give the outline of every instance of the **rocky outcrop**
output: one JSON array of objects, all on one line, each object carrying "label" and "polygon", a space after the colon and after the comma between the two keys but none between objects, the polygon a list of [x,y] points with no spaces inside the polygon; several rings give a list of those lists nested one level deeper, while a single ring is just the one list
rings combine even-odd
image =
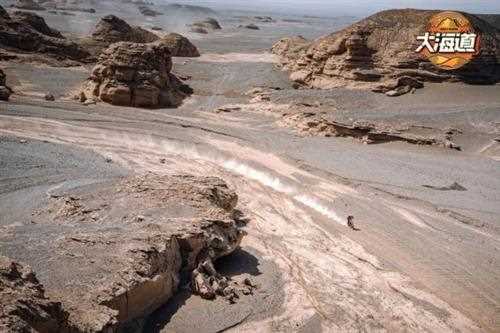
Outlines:
[{"label": "rocky outcrop", "polygon": [[391,142],[402,142],[419,145],[431,145],[458,150],[462,149],[451,140],[451,136],[441,132],[440,135],[432,135],[426,136],[414,134],[405,129],[397,129],[392,126],[360,121],[352,123],[348,123],[340,122],[330,118],[326,115],[313,112],[302,112],[285,113],[278,123],[279,125],[295,129],[300,135],[309,136],[342,137],[348,137],[360,140],[363,144],[375,144]]},{"label": "rocky outcrop", "polygon": [[[273,92],[277,88],[269,87],[256,87],[245,94],[251,98],[249,104],[226,105],[215,110],[215,113],[239,111],[262,113],[273,115],[278,119],[277,124],[283,127],[291,128],[301,136],[346,137],[353,138],[365,144],[375,144],[391,142],[403,142],[418,145],[432,145],[457,150],[462,150],[454,141],[455,135],[461,134],[461,131],[453,128],[443,128],[404,123],[396,118],[379,120],[373,119],[369,121],[363,120],[354,121],[350,118],[346,118],[335,108],[328,104],[324,105],[320,102],[312,98],[308,101],[301,98],[299,102],[287,104],[278,104],[273,101]],[[403,77],[404,84],[412,84],[412,78]]]},{"label": "rocky outcrop", "polygon": [[[499,63],[500,57],[500,31],[477,16],[465,14],[482,34],[481,47],[481,54],[468,64],[458,70],[452,71],[441,70],[415,52],[419,44],[416,37],[424,32],[430,18],[437,11],[405,9],[384,11],[369,17],[347,28],[316,40],[306,46],[301,41],[281,40],[273,47],[273,51],[282,57],[284,67],[292,72],[291,79],[303,85],[320,88],[328,88],[346,85],[374,87],[387,80],[392,80],[402,76],[410,76],[420,81],[459,81],[479,83],[496,83],[500,77]],[[292,46],[299,44],[298,48]]]},{"label": "rocky outcrop", "polygon": [[212,18],[208,18],[208,19],[192,23],[189,27],[190,27],[192,32],[201,33],[207,33],[211,31],[223,29],[219,23],[216,19]]},{"label": "rocky outcrop", "polygon": [[159,37],[153,33],[138,26],[131,26],[125,21],[114,15],[107,15],[100,20],[96,26],[91,36],[92,37],[82,39],[80,43],[94,55],[99,55],[103,50],[113,43],[125,41],[125,42],[142,43],[148,43],[153,42],[159,39]]},{"label": "rocky outcrop", "polygon": [[92,71],[91,77],[84,84],[80,96],[80,100],[97,99],[115,105],[152,108],[163,107],[175,107],[181,104],[182,100],[191,92],[189,88],[181,83],[178,78],[171,74],[172,62],[169,48],[160,41],[144,44],[125,42],[121,42],[113,44],[102,52],[98,59],[97,64]]},{"label": "rocky outcrop", "polygon": [[239,28],[245,28],[251,30],[260,30],[260,28],[256,25],[252,23],[251,24],[245,25],[240,25]]},{"label": "rocky outcrop", "polygon": [[162,45],[165,45],[169,50],[172,56],[177,57],[199,57],[200,54],[196,46],[191,43],[189,39],[179,34],[175,33],[171,33],[162,37],[160,41]]},{"label": "rocky outcrop", "polygon": [[11,94],[12,94],[12,90],[6,85],[6,76],[4,72],[0,69],[0,100],[7,101],[8,101]]},{"label": "rocky outcrop", "polygon": [[43,18],[31,13],[15,13],[11,16],[0,6],[0,46],[7,52],[11,54],[29,56],[36,59],[42,60],[45,58],[50,58],[62,65],[86,61],[90,55],[87,51],[75,43],[64,39],[60,33],[55,30],[48,27]]},{"label": "rocky outcrop", "polygon": [[304,37],[300,36],[296,36],[288,38],[284,38],[275,43],[272,47],[271,51],[275,54],[281,57],[281,61],[285,65],[296,60],[306,51],[310,44]]},{"label": "rocky outcrop", "polygon": [[272,18],[273,17],[268,16],[254,16],[253,18],[258,21],[262,23],[271,23],[276,21]]},{"label": "rocky outcrop", "polygon": [[14,261],[1,255],[0,258],[0,332],[38,332],[45,333],[62,331],[65,327],[68,314],[62,310],[61,304],[50,300],[46,297],[44,289],[33,272],[30,267]]},{"label": "rocky outcrop", "polygon": [[[177,291],[181,283],[187,288],[191,280],[196,281],[192,286],[193,292],[208,298],[209,294],[226,296],[230,302],[236,297],[242,297],[249,292],[248,283],[237,287],[232,280],[219,274],[214,268],[214,261],[236,250],[244,236],[236,207],[238,200],[237,194],[218,178],[183,175],[166,176],[148,174],[119,179],[78,189],[52,191],[47,207],[33,213],[33,224],[40,227],[34,229],[27,226],[22,233],[35,233],[39,240],[45,238],[38,230],[51,230],[50,241],[35,242],[28,247],[17,247],[13,255],[28,258],[45,272],[39,278],[51,300],[45,298],[42,287],[30,272],[11,262],[0,258],[0,332],[7,325],[27,326],[38,332],[66,332],[57,328],[61,321],[73,332],[122,332],[128,323],[141,320],[166,303]],[[4,235],[1,245],[16,246],[15,236]],[[30,331],[14,328],[10,332],[25,332]]]},{"label": "rocky outcrop", "polygon": [[25,24],[25,25],[29,26],[38,32],[44,35],[57,38],[64,39],[64,36],[58,31],[49,27],[43,18],[35,14],[28,12],[20,11],[16,11],[11,14],[12,19],[21,24]]}]

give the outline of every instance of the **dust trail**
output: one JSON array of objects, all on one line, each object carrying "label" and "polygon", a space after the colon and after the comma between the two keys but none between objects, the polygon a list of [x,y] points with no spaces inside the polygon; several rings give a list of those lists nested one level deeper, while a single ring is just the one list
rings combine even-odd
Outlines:
[{"label": "dust trail", "polygon": [[322,203],[319,199],[305,193],[298,188],[291,185],[286,185],[284,181],[264,171],[258,170],[243,163],[232,160],[227,160],[220,163],[225,169],[232,172],[243,176],[248,179],[254,180],[267,187],[271,188],[276,191],[291,196],[296,201],[306,206],[340,224],[344,225],[343,220],[332,210],[326,205]]},{"label": "dust trail", "polygon": [[303,194],[294,195],[294,199],[299,202],[316,211],[327,217],[332,220],[340,224],[344,225],[343,220],[332,210],[327,207],[327,206],[320,203],[319,200],[311,196]]},{"label": "dust trail", "polygon": [[[72,125],[62,124],[57,121],[13,118],[5,117],[5,125],[3,131],[16,135],[33,137],[33,133],[38,133],[35,137],[57,141],[87,146],[105,153],[110,150],[117,152],[118,160],[121,151],[160,154],[167,154],[180,155],[189,159],[197,159],[217,165],[232,173],[257,182],[280,193],[285,194],[295,201],[308,207],[332,220],[337,223],[344,225],[343,220],[322,200],[304,190],[297,181],[288,178],[275,176],[272,171],[264,167],[255,167],[236,159],[229,153],[223,152],[214,147],[163,140],[155,140],[151,135],[140,139],[121,133],[105,133],[99,130],[90,128],[79,128],[77,132]],[[14,120],[22,124],[20,130],[13,131],[13,124],[8,122]],[[26,128],[32,122],[36,129],[32,131]],[[0,131],[3,128],[0,123]]]}]

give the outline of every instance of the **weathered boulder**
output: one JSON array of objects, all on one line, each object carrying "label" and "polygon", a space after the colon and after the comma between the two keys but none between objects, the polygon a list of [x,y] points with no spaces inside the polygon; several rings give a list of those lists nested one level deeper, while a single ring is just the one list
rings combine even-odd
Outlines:
[{"label": "weathered boulder", "polygon": [[179,34],[175,33],[170,33],[170,34],[163,36],[160,41],[163,45],[167,46],[172,56],[177,57],[198,57],[201,55],[195,45],[193,45],[189,39]]},{"label": "weathered boulder", "polygon": [[[499,63],[500,57],[500,31],[476,15],[464,14],[481,33],[481,54],[459,70],[449,71],[443,70],[435,66],[415,52],[420,42],[415,38],[425,32],[428,21],[438,11],[406,9],[403,10],[389,10],[378,13],[335,33],[318,39],[307,45],[300,40],[295,43],[286,39],[279,41],[273,48],[273,52],[281,56],[284,68],[291,71],[293,76],[299,79],[301,84],[319,88],[329,88],[344,85],[358,84],[362,86],[372,87],[382,82],[403,76],[410,76],[421,81],[459,81],[479,83],[493,83],[498,82],[500,75]],[[298,44],[298,47],[288,46]]]},{"label": "weathered boulder", "polygon": [[309,42],[305,38],[301,36],[296,36],[288,38],[284,38],[275,43],[272,47],[271,52],[281,57],[282,64],[286,64],[297,59],[309,46]]},{"label": "weathered boulder", "polygon": [[113,44],[102,52],[98,59],[97,64],[92,71],[91,77],[83,84],[82,93],[86,99],[97,98],[104,102],[116,105],[152,108],[161,107],[175,107],[181,104],[182,100],[191,92],[190,88],[182,84],[177,77],[170,73],[172,66],[171,54],[168,47],[160,41],[145,44],[126,42],[121,42]]},{"label": "weathered boulder", "polygon": [[274,19],[272,17],[268,16],[254,16],[253,18],[258,21],[264,23],[270,23],[274,22]]},{"label": "weathered boulder", "polygon": [[96,26],[93,33],[89,38],[84,38],[79,43],[89,50],[92,54],[97,55],[105,48],[114,43],[124,41],[138,43],[146,43],[153,42],[159,39],[159,37],[153,33],[138,26],[131,26],[124,20],[114,15],[107,15],[100,20]]},{"label": "weathered boulder", "polygon": [[144,29],[135,26],[131,26],[125,21],[114,15],[108,15],[103,17],[96,26],[92,36],[95,40],[103,41],[110,44],[116,42],[125,41],[137,43],[147,43],[155,41],[159,39],[158,36]]},{"label": "weathered boulder", "polygon": [[12,92],[10,88],[6,85],[6,76],[4,72],[0,69],[0,100],[7,101],[8,101],[9,98]]},{"label": "weathered boulder", "polygon": [[60,303],[49,300],[45,295],[44,289],[29,266],[21,264],[3,256],[0,256],[0,332],[58,332],[65,328],[68,315],[62,308]]},{"label": "weathered boulder", "polygon": [[251,30],[260,30],[260,28],[256,25],[252,23],[251,24],[245,25],[240,25],[239,28],[245,28]]},{"label": "weathered boulder", "polygon": [[195,22],[190,25],[191,30],[192,32],[203,33],[207,33],[210,31],[218,30],[222,29],[221,25],[219,23],[216,19],[212,18],[207,18],[207,19],[200,21]]},{"label": "weathered boulder", "polygon": [[12,19],[20,23],[21,24],[25,24],[30,27],[42,34],[48,36],[64,39],[64,36],[58,31],[49,27],[43,18],[35,14],[28,12],[20,11],[16,11],[11,14]]},{"label": "weathered boulder", "polygon": [[90,55],[87,51],[75,43],[64,39],[60,33],[46,25],[44,19],[35,14],[29,13],[14,13],[11,17],[0,5],[0,46],[7,52],[18,54],[33,55],[41,58],[48,57],[57,60],[58,62],[71,61],[83,62],[87,60]]},{"label": "weathered boulder", "polygon": [[[217,281],[231,283],[231,279],[223,277],[213,269],[213,261],[236,250],[244,235],[241,222],[236,219],[237,194],[220,179],[212,177],[201,177],[186,175],[161,175],[148,174],[115,179],[93,186],[85,186],[75,189],[58,189],[43,208],[32,213],[33,225],[24,225],[22,232],[44,240],[39,229],[51,230],[49,241],[34,242],[29,247],[20,245],[15,235],[2,235],[0,246],[10,248],[13,259],[25,258],[36,269],[42,269],[39,279],[51,300],[60,302],[67,315],[68,331],[54,326],[34,326],[44,318],[48,324],[52,318],[60,318],[54,303],[43,298],[40,285],[33,281],[33,276],[0,260],[0,324],[6,315],[11,325],[21,325],[25,319],[34,332],[127,332],[124,326],[134,320],[144,318],[163,305],[176,293],[181,282],[188,282],[192,274],[201,288],[220,290],[213,284]],[[28,329],[13,330],[7,332],[32,332]],[[193,286],[195,294],[199,290]]]}]

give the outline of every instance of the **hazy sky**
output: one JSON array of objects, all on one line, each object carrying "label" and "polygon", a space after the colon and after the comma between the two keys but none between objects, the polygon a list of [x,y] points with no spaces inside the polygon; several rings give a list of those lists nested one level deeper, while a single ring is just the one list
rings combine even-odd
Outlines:
[{"label": "hazy sky", "polygon": [[203,0],[199,1],[193,0],[172,0],[172,2],[187,3],[203,5],[208,5],[214,7],[231,7],[237,9],[252,9],[258,11],[264,11],[269,10],[283,12],[288,12],[298,14],[304,14],[332,16],[343,15],[366,15],[380,10],[394,8],[412,8],[435,9],[448,9],[459,10],[476,13],[495,13],[500,14],[500,0]]}]

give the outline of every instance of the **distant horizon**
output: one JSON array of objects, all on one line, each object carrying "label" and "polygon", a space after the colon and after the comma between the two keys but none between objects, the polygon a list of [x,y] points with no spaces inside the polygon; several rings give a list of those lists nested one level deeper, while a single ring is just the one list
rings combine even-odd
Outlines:
[{"label": "distant horizon", "polygon": [[355,3],[347,0],[340,0],[336,1],[328,0],[276,0],[272,1],[260,0],[204,0],[200,1],[194,0],[156,0],[157,3],[175,3],[205,6],[220,10],[222,9],[233,10],[243,10],[259,12],[274,12],[282,14],[328,16],[332,17],[337,16],[367,16],[379,11],[391,9],[413,8],[418,9],[434,9],[463,11],[478,14],[500,14],[500,1],[478,0],[438,0],[425,2],[416,0],[381,0],[377,1],[363,0],[359,0]]}]

